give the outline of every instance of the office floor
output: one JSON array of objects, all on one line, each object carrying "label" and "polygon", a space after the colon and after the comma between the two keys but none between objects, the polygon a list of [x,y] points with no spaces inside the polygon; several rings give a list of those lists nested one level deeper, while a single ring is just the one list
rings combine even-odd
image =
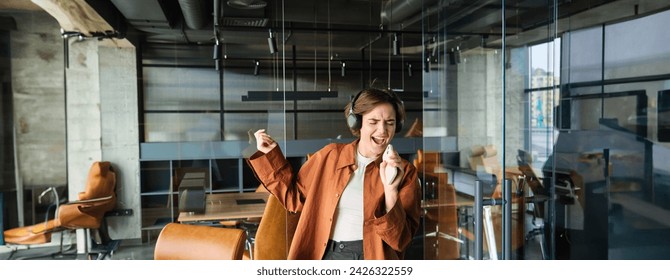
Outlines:
[{"label": "office floor", "polygon": [[[43,245],[23,246],[16,250],[16,246],[0,246],[0,260],[17,259],[44,260],[52,260],[95,259],[99,257],[106,260],[153,260],[154,248],[159,231],[153,232],[147,232],[142,239],[128,240],[123,240],[118,243],[118,247],[113,253],[108,255],[84,254],[76,254],[76,246],[74,245],[76,238],[73,232],[64,231],[53,233],[51,243]],[[528,240],[521,250],[513,253],[512,259],[522,258],[526,260],[539,260],[543,259],[539,235],[535,235],[529,240]],[[530,216],[526,217],[527,222],[531,221]],[[531,225],[526,225],[526,228],[532,228]],[[483,258],[487,259],[488,257],[485,253]],[[62,233],[63,244],[60,242]],[[474,248],[471,243],[469,247]]]},{"label": "office floor", "polygon": [[[58,243],[52,242],[51,246],[38,246],[32,247],[28,250],[23,250],[9,251],[3,246],[4,251],[0,251],[0,260],[17,259],[40,260],[72,260],[79,259],[83,260],[90,259],[94,259],[98,257],[97,255],[76,255],[76,247],[64,244],[62,251]],[[109,260],[152,260],[155,246],[155,238],[154,240],[142,242],[133,240],[124,241],[119,244],[118,249],[114,251],[111,255],[107,255],[102,259]],[[536,240],[530,240],[526,245],[523,253],[526,260],[541,260],[542,257],[538,241]]]},{"label": "office floor", "polygon": [[152,260],[155,244],[155,239],[145,242],[141,242],[138,240],[124,240],[119,242],[116,250],[109,254],[97,254],[96,252],[104,248],[93,248],[91,254],[77,254],[76,246],[73,242],[75,237],[69,235],[67,232],[63,232],[63,240],[61,244],[61,233],[54,233],[51,242],[47,244],[35,245],[8,245],[0,246],[0,260],[86,260],[90,259],[117,260]]}]

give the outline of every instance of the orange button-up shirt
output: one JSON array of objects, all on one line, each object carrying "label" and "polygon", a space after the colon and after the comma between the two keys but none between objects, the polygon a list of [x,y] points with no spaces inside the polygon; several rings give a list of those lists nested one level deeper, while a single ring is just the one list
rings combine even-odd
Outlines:
[{"label": "orange button-up shirt", "polygon": [[[248,162],[262,183],[284,206],[288,211],[301,213],[287,259],[303,259],[320,260],[324,254],[330,235],[336,208],[343,191],[357,167],[355,157],[358,140],[348,144],[329,144],[317,152],[306,161],[295,176],[291,166],[282,153],[279,145],[266,154],[257,152],[249,158]],[[379,172],[380,157],[366,167],[365,173],[363,199],[364,203],[363,244],[364,258],[368,260],[391,259],[402,259],[404,251],[410,243],[419,226],[421,198],[416,169],[403,158],[405,174],[399,187],[398,200],[391,210],[386,213],[384,189]]]}]

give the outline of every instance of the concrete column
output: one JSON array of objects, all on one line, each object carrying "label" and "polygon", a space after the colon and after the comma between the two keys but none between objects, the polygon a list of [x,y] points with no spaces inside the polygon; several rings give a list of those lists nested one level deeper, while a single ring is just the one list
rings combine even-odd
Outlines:
[{"label": "concrete column", "polygon": [[136,49],[131,47],[118,48],[101,45],[98,52],[100,69],[101,128],[102,134],[102,158],[113,163],[117,176],[117,192],[118,208],[129,209],[133,210],[134,215],[123,217],[112,217],[108,218],[110,237],[114,239],[132,239],[141,237],[140,200],[139,128],[138,119],[138,89],[136,61]]},{"label": "concrete column", "polygon": [[84,190],[89,169],[92,163],[102,159],[101,131],[100,70],[98,59],[98,40],[77,41],[71,38],[69,49],[69,66],[66,70],[66,98],[67,158],[69,197],[71,201],[79,199],[77,194]]},{"label": "concrete column", "polygon": [[[84,190],[89,169],[92,163],[102,159],[101,130],[101,120],[99,79],[98,46],[97,40],[71,41],[69,47],[69,67],[65,69],[66,77],[66,131],[68,183],[68,191],[69,201],[78,200],[78,193]],[[86,247],[88,237],[83,230],[77,230],[77,253],[85,253],[90,249]]]},{"label": "concrete column", "polygon": [[[97,160],[110,161],[117,172],[117,204],[120,208],[133,209],[134,213],[139,213],[139,172],[138,111],[135,49],[111,47],[94,40],[74,41],[70,44],[70,64],[67,70],[67,130],[69,191],[70,199],[75,200],[78,192],[83,190],[90,165]],[[125,239],[141,237],[139,215],[124,217],[110,218],[111,237]],[[85,252],[86,234],[78,232],[77,237],[78,252]]]}]

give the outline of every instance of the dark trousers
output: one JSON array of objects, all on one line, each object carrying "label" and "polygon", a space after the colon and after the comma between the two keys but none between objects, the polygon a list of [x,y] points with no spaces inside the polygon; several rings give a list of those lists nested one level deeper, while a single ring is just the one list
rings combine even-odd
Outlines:
[{"label": "dark trousers", "polygon": [[329,240],[327,244],[326,250],[322,259],[325,260],[364,260],[363,251],[363,244],[362,240],[350,241],[344,241],[336,242],[338,241]]}]

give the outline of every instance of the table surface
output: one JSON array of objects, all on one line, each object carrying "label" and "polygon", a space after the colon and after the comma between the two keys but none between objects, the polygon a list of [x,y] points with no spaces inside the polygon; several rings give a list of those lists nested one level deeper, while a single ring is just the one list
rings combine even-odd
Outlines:
[{"label": "table surface", "polygon": [[425,209],[437,208],[442,207],[450,206],[463,207],[469,207],[474,206],[474,198],[470,196],[460,194],[456,194],[456,201],[448,201],[437,199],[427,199],[421,201],[421,207]]},{"label": "table surface", "polygon": [[[208,194],[206,197],[205,213],[180,212],[178,219],[179,222],[216,221],[228,220],[252,218],[262,217],[270,193],[266,192],[250,192],[246,193],[224,193]],[[243,203],[261,199],[264,203]]]}]

